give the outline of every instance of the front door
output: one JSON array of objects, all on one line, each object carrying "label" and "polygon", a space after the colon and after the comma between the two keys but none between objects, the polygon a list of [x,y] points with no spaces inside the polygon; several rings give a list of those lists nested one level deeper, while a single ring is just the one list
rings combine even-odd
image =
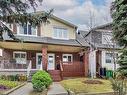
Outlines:
[{"label": "front door", "polygon": [[36,69],[42,70],[43,69],[42,66],[42,54],[41,53],[37,53],[36,56]]},{"label": "front door", "polygon": [[55,54],[48,54],[48,70],[55,70]]}]

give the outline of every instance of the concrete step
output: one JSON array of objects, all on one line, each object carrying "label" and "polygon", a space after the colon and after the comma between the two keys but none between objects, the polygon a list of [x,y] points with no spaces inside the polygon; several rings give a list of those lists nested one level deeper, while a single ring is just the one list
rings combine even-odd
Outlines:
[{"label": "concrete step", "polygon": [[48,91],[47,95],[68,95],[68,92],[63,88],[59,82],[54,82],[50,87]]}]

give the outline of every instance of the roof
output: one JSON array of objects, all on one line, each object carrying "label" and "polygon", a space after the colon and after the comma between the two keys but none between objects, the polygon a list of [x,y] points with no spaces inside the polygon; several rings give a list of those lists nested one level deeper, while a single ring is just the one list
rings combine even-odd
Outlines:
[{"label": "roof", "polygon": [[[56,16],[52,14],[51,13],[51,18],[55,20],[59,21],[65,24],[75,28],[77,29],[79,27],[67,21]],[[41,13],[39,14],[44,13],[46,12],[43,11],[38,11],[33,13],[37,14]]]},{"label": "roof", "polygon": [[[28,36],[30,37],[16,35],[15,34],[16,38],[23,40],[25,42],[36,43],[49,44],[60,45],[73,46],[79,47],[82,45],[75,39],[63,40],[59,39],[55,39],[48,37],[36,37]],[[7,36],[3,38],[7,41],[14,41],[12,39]],[[84,47],[89,45],[86,43],[85,42],[83,46],[84,46]]]},{"label": "roof", "polygon": [[95,27],[90,30],[91,31],[98,29],[102,29],[106,27],[111,27],[112,25],[112,23],[109,23]]},{"label": "roof", "polygon": [[72,27],[77,28],[79,27],[65,20],[58,17],[54,15],[51,15],[51,19],[52,18],[61,22]]},{"label": "roof", "polygon": [[86,36],[89,32],[90,31],[78,30],[78,33],[82,35],[82,36]]},{"label": "roof", "polygon": [[109,23],[102,25],[92,28],[86,35],[87,37],[92,31],[96,31],[98,29],[104,29],[106,27],[112,27],[112,23]]}]

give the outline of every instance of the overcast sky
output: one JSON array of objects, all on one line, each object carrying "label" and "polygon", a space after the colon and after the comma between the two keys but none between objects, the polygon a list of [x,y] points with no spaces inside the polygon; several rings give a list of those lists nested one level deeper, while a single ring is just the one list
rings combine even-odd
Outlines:
[{"label": "overcast sky", "polygon": [[46,11],[53,8],[54,9],[54,13],[52,13],[56,16],[66,20],[78,26],[80,28],[78,29],[84,30],[88,29],[88,23],[90,19],[90,13],[92,13],[94,17],[93,17],[95,21],[94,22],[96,26],[99,25],[100,25],[111,22],[112,20],[110,16],[110,8],[111,2],[114,0],[43,0],[42,6],[39,6],[37,10],[42,11]]}]

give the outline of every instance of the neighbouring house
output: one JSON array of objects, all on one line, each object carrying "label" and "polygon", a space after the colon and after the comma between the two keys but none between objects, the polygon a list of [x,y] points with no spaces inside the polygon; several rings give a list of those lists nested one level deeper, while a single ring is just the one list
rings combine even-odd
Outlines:
[{"label": "neighbouring house", "polygon": [[122,48],[116,43],[118,42],[113,41],[112,28],[112,26],[110,22],[109,24],[107,24],[100,26],[94,28],[90,30],[88,34],[83,34],[86,36],[84,36],[87,41],[89,41],[91,49],[89,52],[89,73],[91,76],[95,76],[99,74],[100,74],[100,68],[106,68],[108,70],[115,70],[120,66],[117,63],[116,59],[117,59],[119,54],[118,51]]},{"label": "neighbouring house", "polygon": [[38,70],[44,70],[48,71],[51,75],[54,81],[58,81],[65,77],[88,76],[88,49],[89,45],[85,40],[80,38],[80,35],[77,34],[77,26],[70,23],[64,20],[52,15],[50,19],[49,18],[50,23],[46,25],[42,23],[40,26],[36,27],[31,27],[31,25],[22,26],[18,24],[13,24],[8,26],[13,32],[16,37],[22,40],[19,42],[13,40],[7,36],[6,31],[4,34],[4,41],[0,41],[0,74],[23,74],[32,75],[29,73],[32,73]]}]

